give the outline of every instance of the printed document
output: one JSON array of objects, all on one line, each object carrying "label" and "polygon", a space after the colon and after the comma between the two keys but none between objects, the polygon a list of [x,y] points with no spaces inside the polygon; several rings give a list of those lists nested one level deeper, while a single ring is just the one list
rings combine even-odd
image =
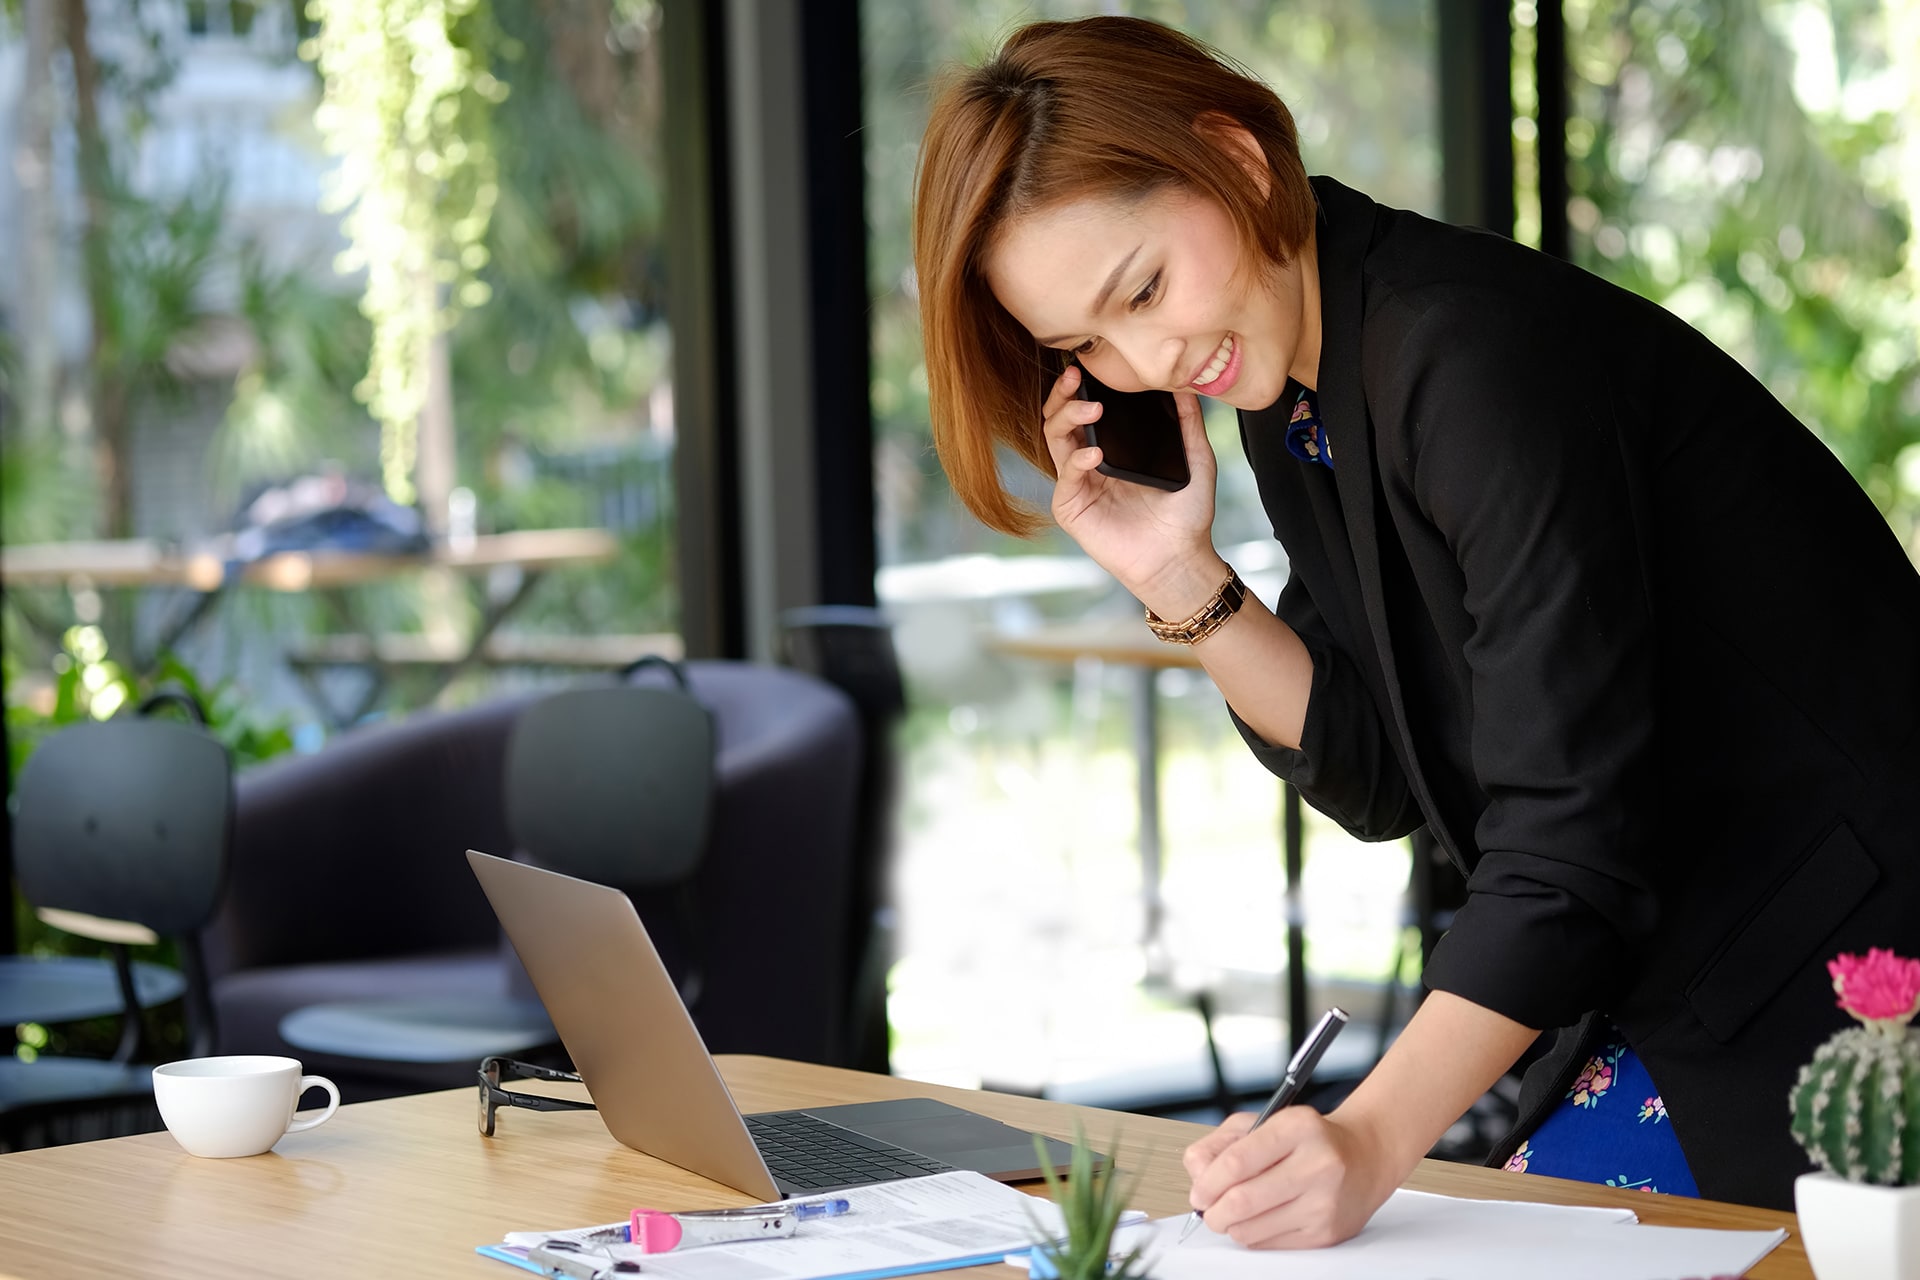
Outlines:
[{"label": "printed document", "polygon": [[[815,1280],[898,1275],[999,1260],[1008,1253],[1026,1249],[1042,1238],[1058,1238],[1064,1230],[1058,1208],[1049,1200],[1031,1196],[971,1171],[958,1171],[836,1191],[851,1203],[847,1214],[803,1221],[794,1236],[647,1254],[630,1245],[602,1245],[610,1261],[627,1258],[641,1263],[646,1280]],[[596,1228],[549,1232],[513,1232],[503,1245],[481,1247],[482,1254],[525,1267],[525,1247],[556,1238],[578,1239]]]}]

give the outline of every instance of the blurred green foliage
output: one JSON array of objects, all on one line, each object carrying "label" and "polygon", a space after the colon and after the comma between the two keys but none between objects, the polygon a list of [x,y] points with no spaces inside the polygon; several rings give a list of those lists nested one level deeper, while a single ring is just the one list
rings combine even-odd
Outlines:
[{"label": "blurred green foliage", "polygon": [[1574,255],[1579,264],[1667,306],[1733,354],[1835,451],[1913,550],[1920,512],[1920,262],[1910,237],[1920,185],[1911,150],[1920,121],[1920,19],[1908,0],[1568,0],[1566,7],[1572,96],[1568,146]]},{"label": "blurred green foliage", "polygon": [[[479,532],[606,523],[613,513],[624,551],[613,564],[561,571],[516,614],[513,625],[535,631],[670,631],[676,626],[669,377],[659,120],[658,5],[648,0],[599,0],[563,14],[533,0],[493,0],[495,76],[511,90],[492,112],[491,131],[501,190],[486,236],[488,303],[463,315],[450,337],[460,483],[476,494]],[[344,281],[322,274],[272,269],[258,253],[242,254],[242,312],[255,336],[259,358],[241,377],[217,449],[219,487],[224,501],[332,458],[365,476],[378,468],[378,431],[351,391],[366,371],[371,329]]]}]

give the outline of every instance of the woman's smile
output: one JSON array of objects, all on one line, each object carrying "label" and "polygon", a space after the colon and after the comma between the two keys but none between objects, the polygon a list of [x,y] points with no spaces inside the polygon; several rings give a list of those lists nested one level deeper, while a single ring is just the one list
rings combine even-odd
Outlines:
[{"label": "woman's smile", "polygon": [[1189,385],[1196,393],[1209,396],[1220,396],[1230,389],[1238,375],[1240,367],[1240,349],[1230,332],[1224,338],[1200,373],[1189,381]]}]

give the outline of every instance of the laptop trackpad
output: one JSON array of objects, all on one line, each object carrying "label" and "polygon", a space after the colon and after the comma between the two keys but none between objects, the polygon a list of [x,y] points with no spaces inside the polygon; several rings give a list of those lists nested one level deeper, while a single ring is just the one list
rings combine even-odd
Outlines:
[{"label": "laptop trackpad", "polygon": [[[932,1099],[918,1098],[832,1106],[803,1108],[807,1114],[960,1168],[974,1170],[1001,1181],[1033,1180],[1043,1176],[1029,1132]],[[1063,1170],[1071,1156],[1070,1145],[1044,1137],[1048,1158]],[[1105,1163],[1104,1157],[1096,1157],[1096,1166]]]}]

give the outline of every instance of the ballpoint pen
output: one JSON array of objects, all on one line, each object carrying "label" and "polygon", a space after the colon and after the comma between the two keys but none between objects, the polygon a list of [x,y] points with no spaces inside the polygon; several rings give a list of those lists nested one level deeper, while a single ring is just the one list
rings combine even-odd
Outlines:
[{"label": "ballpoint pen", "polygon": [[[1256,1116],[1248,1132],[1258,1128],[1276,1111],[1293,1103],[1308,1083],[1316,1066],[1334,1039],[1349,1021],[1349,1014],[1337,1007],[1331,1007],[1313,1028],[1288,1064],[1282,1080],[1264,1107]],[[1182,1243],[1203,1220],[1203,1212],[1197,1209],[1192,1211],[1176,1242]]]}]

